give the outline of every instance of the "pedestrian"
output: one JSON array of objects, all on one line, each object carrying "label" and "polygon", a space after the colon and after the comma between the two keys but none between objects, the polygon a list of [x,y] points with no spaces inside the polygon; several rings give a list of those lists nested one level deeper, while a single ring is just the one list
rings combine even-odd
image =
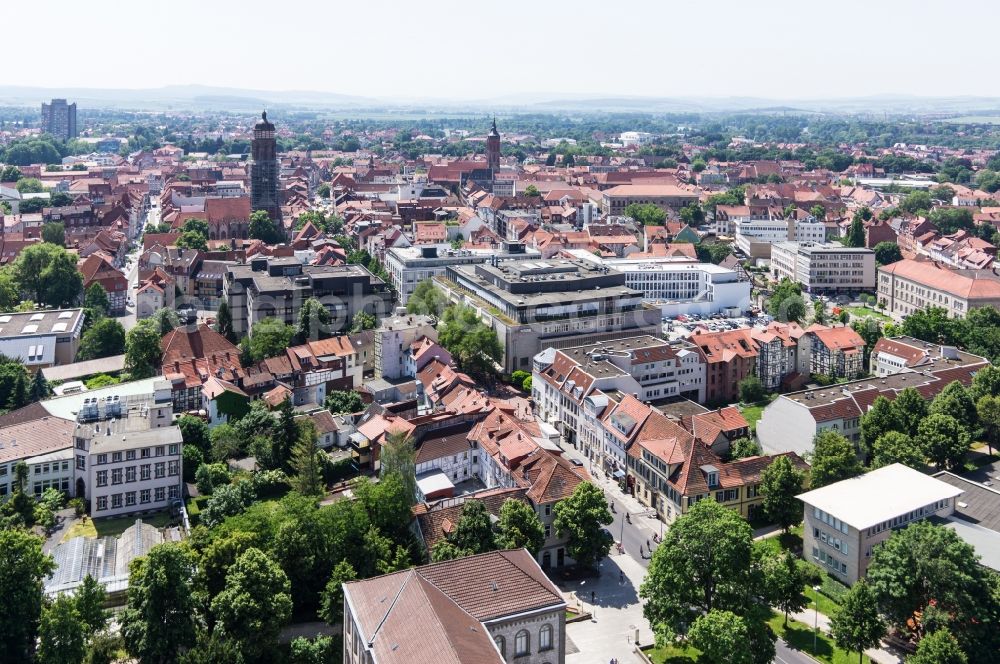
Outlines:
[{"label": "pedestrian", "polygon": [[592,590],[591,593],[591,602],[593,605],[596,601],[596,595],[595,591]]},{"label": "pedestrian", "polygon": [[619,581],[620,579],[620,584],[623,584],[624,582],[624,575],[622,570],[620,570],[619,575],[620,573]]}]

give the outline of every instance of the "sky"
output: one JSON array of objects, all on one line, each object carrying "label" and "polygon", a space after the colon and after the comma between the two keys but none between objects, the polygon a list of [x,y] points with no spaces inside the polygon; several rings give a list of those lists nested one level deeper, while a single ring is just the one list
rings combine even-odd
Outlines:
[{"label": "sky", "polygon": [[288,0],[281,2],[250,0],[3,0],[3,23],[28,27],[3,30],[3,51],[18,54],[19,66],[6,66],[0,84],[46,87],[148,88],[192,84],[270,90],[313,90],[384,99],[446,99],[464,101],[580,96],[713,97],[748,96],[778,99],[824,99],[885,94],[1000,96],[1000,77],[991,74],[996,57],[993,40],[976,26],[996,25],[1000,12],[998,0],[840,0],[834,3],[809,0],[506,0],[499,2],[456,0]]}]

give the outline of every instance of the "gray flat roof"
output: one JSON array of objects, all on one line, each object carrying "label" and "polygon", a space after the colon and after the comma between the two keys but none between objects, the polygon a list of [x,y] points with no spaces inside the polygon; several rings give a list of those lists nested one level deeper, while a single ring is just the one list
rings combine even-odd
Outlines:
[{"label": "gray flat roof", "polygon": [[976,524],[1000,533],[1000,491],[971,480],[946,471],[942,471],[932,476],[937,479],[959,489],[963,492],[955,506],[955,513],[965,521]]},{"label": "gray flat roof", "polygon": [[55,380],[66,381],[101,373],[112,373],[124,370],[125,354],[62,365],[47,367],[42,369],[43,375],[46,380]]}]

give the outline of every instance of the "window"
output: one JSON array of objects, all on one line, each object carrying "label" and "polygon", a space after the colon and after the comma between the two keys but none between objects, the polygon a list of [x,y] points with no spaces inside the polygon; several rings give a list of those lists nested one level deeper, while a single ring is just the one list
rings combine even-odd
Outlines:
[{"label": "window", "polygon": [[149,503],[151,499],[151,490],[147,489],[140,490],[140,503]]},{"label": "window", "polygon": [[539,650],[547,650],[552,648],[552,627],[549,625],[545,625],[540,629],[539,636]]},{"label": "window", "polygon": [[550,516],[551,514],[551,505],[547,503],[544,507],[544,512],[545,516]]},{"label": "window", "polygon": [[155,489],[155,502],[161,502],[165,500],[165,491],[164,487],[159,487]]},{"label": "window", "polygon": [[140,457],[143,458],[149,458],[150,456],[150,448],[144,448],[140,450]]},{"label": "window", "polygon": [[150,479],[151,475],[151,468],[150,464],[145,464],[140,466],[140,474],[141,480],[145,481]]},{"label": "window", "polygon": [[154,449],[156,449],[156,455],[157,457],[164,456],[165,452],[165,447],[163,446],[158,446]]},{"label": "window", "polygon": [[102,511],[107,510],[107,496],[98,496],[96,502],[96,511]]},{"label": "window", "polygon": [[544,526],[545,536],[548,539],[551,535],[551,525],[547,524]]},{"label": "window", "polygon": [[125,497],[125,502],[126,506],[134,506],[136,503],[136,491],[129,491],[131,492],[126,492]]},{"label": "window", "polygon": [[97,486],[102,487],[107,485],[108,481],[108,474],[106,470],[102,470],[96,472],[96,480]]},{"label": "window", "polygon": [[116,452],[112,453],[112,462],[118,463],[117,462],[122,462],[122,453],[120,452]]},{"label": "window", "polygon": [[171,476],[175,476],[179,474],[179,467],[180,465],[178,461],[170,461],[168,464],[168,474]]},{"label": "window", "polygon": [[501,655],[504,659],[506,655],[505,652],[505,639],[501,636],[496,636],[495,640],[498,649]]},{"label": "window", "polygon": [[135,460],[136,456],[136,454],[135,450],[130,450],[126,451],[126,460],[130,461]]},{"label": "window", "polygon": [[123,503],[123,495],[119,493],[111,495],[111,504],[113,509],[121,508]]},{"label": "window", "polygon": [[122,468],[113,468],[112,471],[112,484],[116,485],[122,483],[123,473]]},{"label": "window", "polygon": [[126,482],[132,483],[136,481],[136,466],[130,466],[125,469]]},{"label": "window", "polygon": [[166,467],[166,463],[160,462],[155,464],[155,476],[157,479],[165,477]]},{"label": "window", "polygon": [[516,634],[515,641],[515,649],[514,656],[520,656],[527,655],[529,652],[529,633],[525,630],[521,630]]},{"label": "window", "polygon": [[97,464],[106,464],[107,462],[107,455],[105,454],[98,454],[97,457]]}]

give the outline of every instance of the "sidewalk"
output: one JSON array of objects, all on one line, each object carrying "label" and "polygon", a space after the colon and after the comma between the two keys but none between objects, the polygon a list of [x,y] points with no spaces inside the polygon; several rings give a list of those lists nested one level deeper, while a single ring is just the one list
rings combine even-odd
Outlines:
[{"label": "sidewalk", "polygon": [[[814,608],[810,608],[800,612],[790,613],[789,617],[810,627],[818,624],[819,629],[826,634],[830,634],[830,618],[819,612]],[[864,651],[870,660],[879,664],[902,664],[903,660],[892,652],[884,645],[878,649],[871,649]]]}]

